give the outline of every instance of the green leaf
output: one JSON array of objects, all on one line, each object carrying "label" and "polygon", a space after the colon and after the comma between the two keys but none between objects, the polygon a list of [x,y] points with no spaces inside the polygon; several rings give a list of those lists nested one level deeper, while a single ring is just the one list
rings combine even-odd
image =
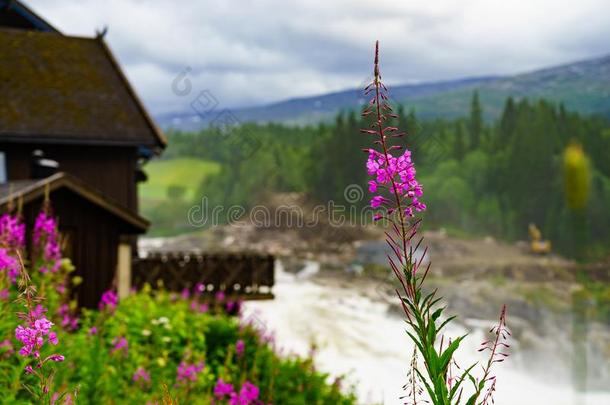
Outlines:
[{"label": "green leaf", "polygon": [[426,354],[423,347],[421,343],[411,332],[407,331],[406,332],[416,345],[420,351],[420,353],[423,355],[421,356],[426,356]]},{"label": "green leaf", "polygon": [[458,347],[461,342],[467,335],[463,335],[451,343],[446,350],[442,353],[440,358],[441,368],[442,370],[446,370],[453,355],[453,354]]},{"label": "green leaf", "polygon": [[437,331],[437,333],[441,331],[444,326],[445,326],[454,319],[457,317],[455,315],[448,318],[443,322],[441,324],[438,328]]},{"label": "green leaf", "polygon": [[437,320],[442,313],[446,307],[443,307],[439,308],[432,314],[431,319],[433,322]]},{"label": "green leaf", "polygon": [[420,371],[416,368],[415,370],[426,389],[434,405],[443,405],[442,403],[437,400],[435,393],[432,389],[427,381]]}]

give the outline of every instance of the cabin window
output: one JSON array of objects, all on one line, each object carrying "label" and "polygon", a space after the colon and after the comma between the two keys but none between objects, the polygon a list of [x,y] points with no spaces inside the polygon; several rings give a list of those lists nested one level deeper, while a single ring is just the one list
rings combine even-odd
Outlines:
[{"label": "cabin window", "polygon": [[7,181],[6,159],[4,151],[0,151],[0,183],[6,183]]}]

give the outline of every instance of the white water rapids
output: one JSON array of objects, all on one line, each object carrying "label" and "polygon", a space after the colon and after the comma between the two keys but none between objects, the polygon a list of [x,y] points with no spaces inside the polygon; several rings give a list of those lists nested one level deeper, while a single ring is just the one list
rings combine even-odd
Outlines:
[{"label": "white water rapids", "polygon": [[[404,392],[400,389],[406,383],[406,371],[414,348],[405,332],[405,323],[401,318],[388,312],[388,305],[381,301],[377,302],[363,296],[357,290],[317,284],[308,278],[316,271],[316,263],[311,263],[297,275],[286,273],[279,264],[276,270],[275,300],[270,301],[246,302],[244,316],[254,318],[275,334],[277,344],[284,352],[305,355],[309,352],[312,340],[320,346],[315,357],[318,369],[334,376],[348,374],[347,381],[354,384],[360,403],[404,404],[399,398]],[[495,369],[498,380],[495,405],[529,404],[576,405],[597,405],[610,404],[610,392],[579,394],[573,391],[569,381],[557,382],[553,378],[542,379],[528,375],[521,359],[521,368],[516,364],[518,356],[510,356],[506,362],[497,364]],[[459,349],[458,363],[463,366],[481,358],[476,350],[483,339],[482,330],[470,334]],[[465,332],[456,326],[448,334],[454,336]]]}]

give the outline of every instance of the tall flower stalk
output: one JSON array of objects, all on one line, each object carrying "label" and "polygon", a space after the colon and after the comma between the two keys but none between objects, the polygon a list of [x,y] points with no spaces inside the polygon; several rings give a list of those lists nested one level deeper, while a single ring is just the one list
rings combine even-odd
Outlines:
[{"label": "tall flower stalk", "polygon": [[[20,265],[19,286],[21,293],[18,299],[23,305],[26,311],[16,314],[22,320],[22,324],[17,326],[15,330],[15,337],[22,344],[18,355],[32,360],[24,369],[26,374],[34,375],[38,383],[35,387],[23,384],[25,388],[42,404],[50,404],[55,401],[52,399],[52,389],[55,372],[54,367],[48,367],[52,363],[64,361],[64,356],[55,352],[45,357],[42,353],[48,344],[56,346],[58,342],[57,334],[52,329],[54,324],[45,317],[46,309],[39,303],[43,300],[38,296],[36,289],[32,284],[29,276],[23,264],[20,253],[17,252]],[[64,398],[65,393],[59,397]]]},{"label": "tall flower stalk", "polygon": [[[424,283],[431,265],[423,266],[423,261],[427,253],[426,247],[416,260],[416,252],[420,254],[423,238],[416,237],[421,220],[415,218],[413,214],[426,210],[425,204],[419,200],[423,193],[423,188],[415,178],[416,172],[409,150],[398,145],[391,139],[405,136],[398,128],[388,123],[396,117],[389,102],[388,91],[382,81],[379,66],[379,45],[377,41],[375,49],[373,80],[365,89],[365,94],[372,97],[369,104],[363,111],[363,117],[373,116],[370,127],[360,131],[373,137],[373,147],[368,148],[367,171],[370,176],[369,191],[374,194],[371,200],[371,207],[377,210],[373,217],[374,221],[385,220],[390,229],[385,233],[387,242],[393,253],[388,259],[389,264],[398,280],[402,291],[396,290],[406,317],[408,328],[407,333],[415,345],[416,350],[409,368],[406,399],[411,405],[427,401],[419,387],[423,385],[429,401],[436,405],[465,404],[470,405],[491,403],[496,381],[491,369],[493,364],[505,360],[507,347],[506,308],[502,309],[499,324],[490,331],[496,337],[484,342],[480,351],[489,350],[489,359],[482,367],[483,376],[478,379],[471,374],[477,362],[454,377],[452,367],[456,364],[453,356],[466,335],[444,342],[443,329],[456,317],[443,318],[444,307],[438,305],[443,297],[437,297],[436,291],[424,293]],[[466,380],[473,385],[466,396],[464,389]],[[419,363],[420,356],[423,367]]]}]

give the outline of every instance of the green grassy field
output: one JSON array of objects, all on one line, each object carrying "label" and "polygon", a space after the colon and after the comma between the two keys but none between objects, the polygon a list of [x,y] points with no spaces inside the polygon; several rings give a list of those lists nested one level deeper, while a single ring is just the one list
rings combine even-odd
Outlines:
[{"label": "green grassy field", "polygon": [[186,190],[184,198],[188,200],[193,199],[203,179],[207,176],[217,173],[220,169],[220,165],[215,162],[208,161],[191,158],[177,158],[179,159],[161,160],[154,160],[146,164],[144,170],[148,176],[148,181],[140,185],[139,191],[140,199],[143,204],[158,202],[167,199],[167,189],[171,186],[178,186],[182,187]]}]

